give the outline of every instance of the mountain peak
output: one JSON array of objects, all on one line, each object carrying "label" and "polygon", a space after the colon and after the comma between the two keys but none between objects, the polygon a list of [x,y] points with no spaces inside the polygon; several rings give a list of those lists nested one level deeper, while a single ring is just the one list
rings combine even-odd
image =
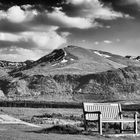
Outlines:
[{"label": "mountain peak", "polygon": [[58,61],[64,57],[65,53],[63,49],[57,49],[53,51],[49,54],[47,55],[46,55],[35,62],[38,62],[36,63],[46,62],[50,63],[53,62]]}]

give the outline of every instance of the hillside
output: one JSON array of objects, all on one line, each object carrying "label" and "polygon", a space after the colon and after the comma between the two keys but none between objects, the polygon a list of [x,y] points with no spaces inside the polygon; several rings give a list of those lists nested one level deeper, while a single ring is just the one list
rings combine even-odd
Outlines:
[{"label": "hillside", "polygon": [[32,100],[59,101],[68,102],[73,101],[77,102],[86,101],[95,101],[130,100],[140,100],[140,62],[136,62],[128,59],[121,56],[95,50],[90,50],[74,46],[70,46],[62,49],[55,50],[51,53],[43,57],[38,60],[33,62],[28,65],[22,67],[16,68],[9,72],[9,75],[0,78],[0,85],[1,95],[5,94],[5,98],[13,100],[17,99],[24,100]]}]

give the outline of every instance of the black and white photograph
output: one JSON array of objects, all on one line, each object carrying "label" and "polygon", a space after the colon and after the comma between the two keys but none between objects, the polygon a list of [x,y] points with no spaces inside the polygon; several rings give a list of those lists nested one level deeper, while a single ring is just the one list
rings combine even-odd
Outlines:
[{"label": "black and white photograph", "polygon": [[140,0],[0,0],[0,140],[140,140]]}]

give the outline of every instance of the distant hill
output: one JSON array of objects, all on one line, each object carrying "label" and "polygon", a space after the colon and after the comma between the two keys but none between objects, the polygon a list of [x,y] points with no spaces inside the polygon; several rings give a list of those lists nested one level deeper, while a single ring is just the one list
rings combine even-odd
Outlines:
[{"label": "distant hill", "polygon": [[121,64],[128,66],[138,66],[139,68],[140,64],[140,61],[137,61],[139,57],[133,57],[136,59],[130,59],[129,57],[129,60],[127,56],[124,57],[119,55],[118,55],[107,52],[95,50],[91,50],[94,52],[98,52],[98,55],[105,57],[110,60],[118,63]]},{"label": "distant hill", "polygon": [[[13,68],[6,72],[5,76],[0,76],[0,91],[4,94],[7,99],[34,100],[57,101],[62,101],[66,102],[73,101],[79,102],[84,101],[96,101],[127,100],[131,100],[140,99],[140,62],[107,52],[97,50],[85,49],[80,47],[74,46],[69,46],[64,48],[55,50],[49,54],[41,58],[36,61],[29,62],[29,64],[24,65]],[[2,67],[2,73],[3,71],[5,67]]]},{"label": "distant hill", "polygon": [[134,60],[140,62],[140,56],[132,56],[128,55],[124,57],[131,60]]},{"label": "distant hill", "polygon": [[7,69],[11,70],[14,69],[25,66],[30,65],[33,61],[32,60],[28,60],[24,62],[14,62],[8,61],[0,60],[0,68],[3,68],[9,70]]}]

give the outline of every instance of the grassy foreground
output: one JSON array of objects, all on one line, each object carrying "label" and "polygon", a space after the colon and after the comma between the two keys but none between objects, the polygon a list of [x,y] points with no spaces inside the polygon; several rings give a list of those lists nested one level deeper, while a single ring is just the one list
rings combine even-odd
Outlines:
[{"label": "grassy foreground", "polygon": [[[100,136],[97,133],[91,132],[86,133],[81,130],[83,129],[82,122],[82,109],[76,109],[56,108],[28,108],[4,107],[0,107],[0,114],[4,113],[20,119],[25,121],[34,123],[39,125],[43,127],[41,128],[33,128],[28,126],[20,125],[4,125],[0,124],[0,140],[66,140],[64,139],[71,140],[120,140],[139,140],[140,136],[135,137],[131,136],[118,137]],[[115,129],[111,127],[119,127],[116,125],[108,125],[110,126],[105,125],[104,128],[105,131],[104,134],[108,134]],[[125,114],[127,115],[125,116],[130,115],[131,118],[131,114]]]},{"label": "grassy foreground", "polygon": [[140,137],[133,137],[129,136],[121,137],[115,137],[101,136],[94,134],[96,135],[89,135],[73,134],[66,134],[50,133],[45,134],[43,133],[44,134],[36,133],[32,132],[35,131],[33,128],[31,128],[23,126],[13,125],[15,126],[11,125],[0,125],[0,140],[139,140],[140,138]]}]

